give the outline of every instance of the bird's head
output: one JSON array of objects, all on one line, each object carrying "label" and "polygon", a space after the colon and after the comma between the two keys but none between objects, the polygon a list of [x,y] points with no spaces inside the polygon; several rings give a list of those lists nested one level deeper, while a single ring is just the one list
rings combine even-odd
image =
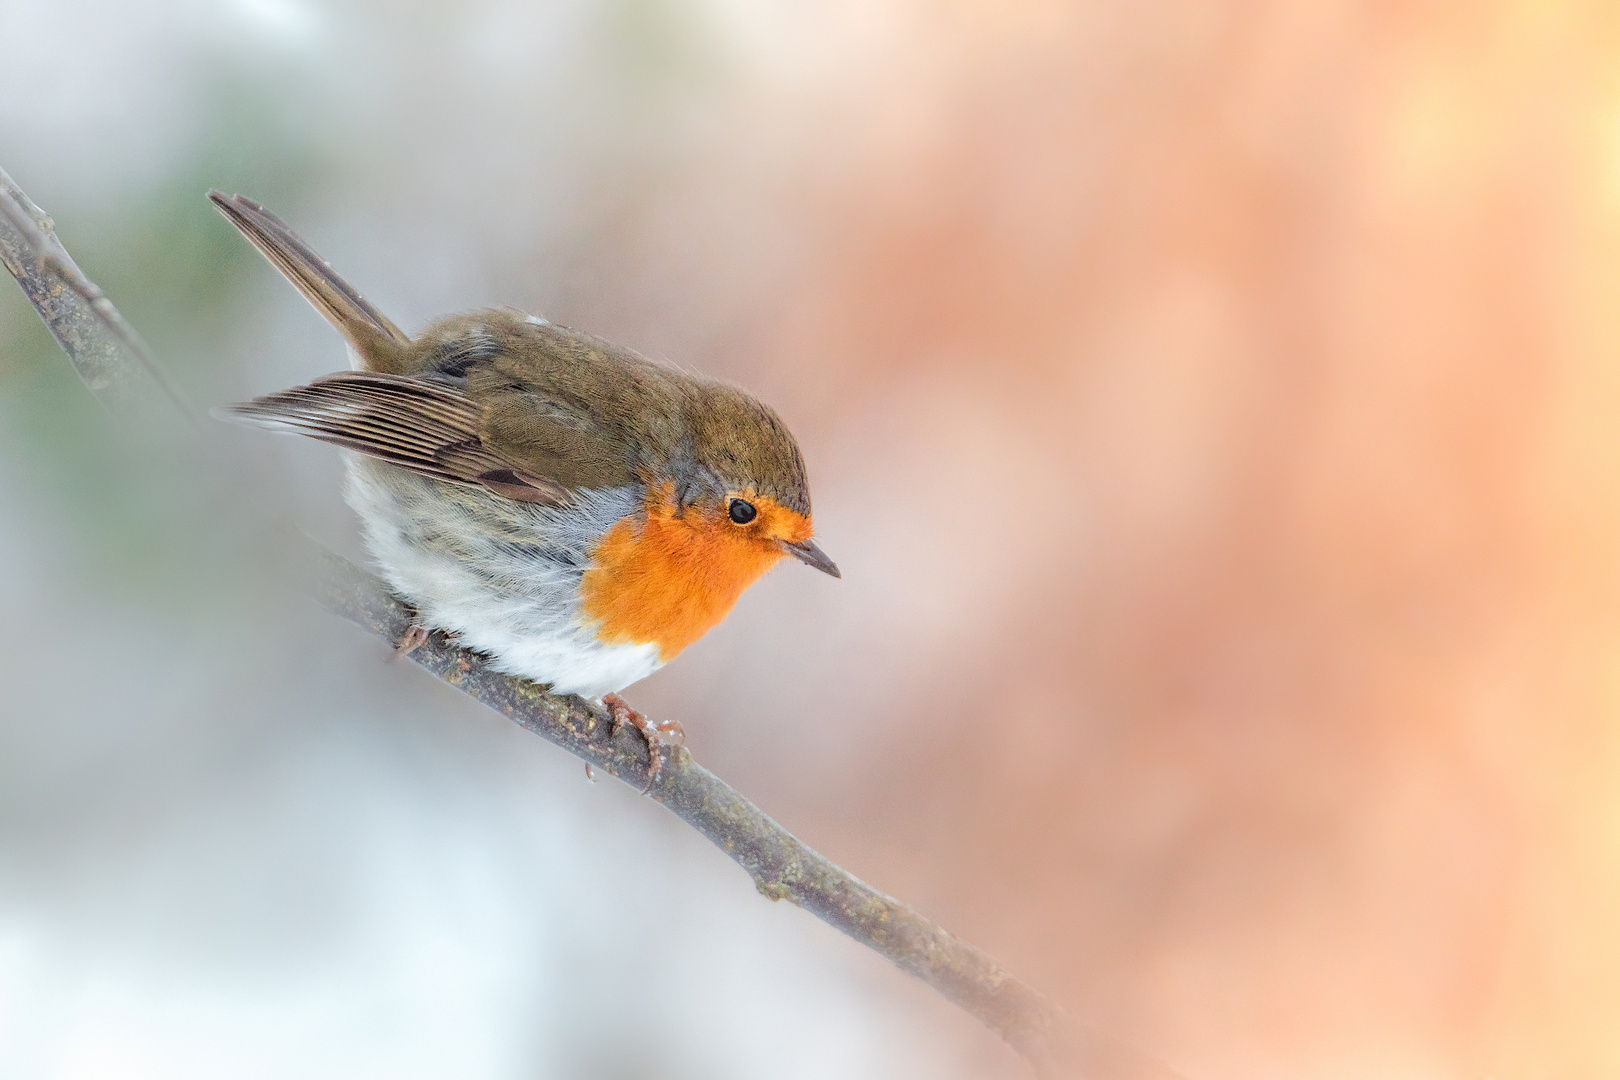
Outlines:
[{"label": "bird's head", "polygon": [[682,409],[691,441],[675,479],[675,497],[683,513],[723,543],[772,561],[787,554],[833,577],[841,577],[838,568],[814,541],[809,488],[804,460],[794,437],[774,411],[743,390],[718,381],[705,380],[691,389]]}]

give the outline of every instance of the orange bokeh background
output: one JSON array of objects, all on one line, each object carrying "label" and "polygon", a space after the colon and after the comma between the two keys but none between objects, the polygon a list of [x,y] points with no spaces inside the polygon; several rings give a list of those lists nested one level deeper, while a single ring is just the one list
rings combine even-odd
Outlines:
[{"label": "orange bokeh background", "polygon": [[831,236],[796,311],[759,330],[755,348],[831,374],[827,394],[896,427],[853,456],[910,506],[888,528],[943,531],[971,554],[924,563],[941,590],[993,591],[940,647],[950,659],[907,698],[909,749],[885,741],[887,783],[851,785],[848,823],[827,840],[1031,977],[1198,1074],[1415,1076],[1605,1076],[1620,1068],[1620,798],[1615,679],[1620,493],[1620,13],[1593,4],[1185,4],[1079,14],[1065,7],[958,19],[955,62],[861,158],[880,182],[807,202]]}]

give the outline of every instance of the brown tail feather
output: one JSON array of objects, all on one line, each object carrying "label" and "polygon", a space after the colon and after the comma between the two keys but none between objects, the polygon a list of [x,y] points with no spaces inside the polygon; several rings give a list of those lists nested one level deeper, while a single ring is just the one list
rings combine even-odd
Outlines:
[{"label": "brown tail feather", "polygon": [[227,219],[335,326],[371,369],[392,367],[378,352],[391,353],[410,343],[410,338],[342,278],[286,224],[262,206],[242,196],[210,191],[208,197]]}]

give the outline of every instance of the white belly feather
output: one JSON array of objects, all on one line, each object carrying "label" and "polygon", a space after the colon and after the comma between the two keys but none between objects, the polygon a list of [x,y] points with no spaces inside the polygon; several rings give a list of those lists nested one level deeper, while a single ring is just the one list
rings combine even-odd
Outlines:
[{"label": "white belly feather", "polygon": [[580,494],[567,510],[513,502],[473,489],[439,482],[374,460],[350,455],[347,500],[363,520],[366,544],[392,588],[417,607],[423,625],[453,633],[461,645],[489,654],[500,670],[550,685],[556,692],[596,698],[620,690],[663,666],[654,644],[602,644],[579,614],[579,588],[593,546],[612,525],[641,507],[641,489],[631,486]]}]

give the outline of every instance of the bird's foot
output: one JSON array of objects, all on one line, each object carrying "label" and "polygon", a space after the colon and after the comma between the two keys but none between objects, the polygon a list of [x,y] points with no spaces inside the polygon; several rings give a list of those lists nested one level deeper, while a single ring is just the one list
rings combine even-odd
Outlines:
[{"label": "bird's foot", "polygon": [[418,623],[414,621],[396,644],[394,655],[398,658],[406,657],[429,640],[430,631]]},{"label": "bird's foot", "polygon": [[622,726],[628,723],[642,735],[647,744],[649,753],[649,770],[646,785],[642,791],[644,795],[649,793],[661,772],[663,765],[662,750],[684,746],[685,734],[679,722],[673,720],[655,723],[633,708],[615,692],[603,696],[602,703],[608,710],[612,723],[610,735],[616,735]]}]

